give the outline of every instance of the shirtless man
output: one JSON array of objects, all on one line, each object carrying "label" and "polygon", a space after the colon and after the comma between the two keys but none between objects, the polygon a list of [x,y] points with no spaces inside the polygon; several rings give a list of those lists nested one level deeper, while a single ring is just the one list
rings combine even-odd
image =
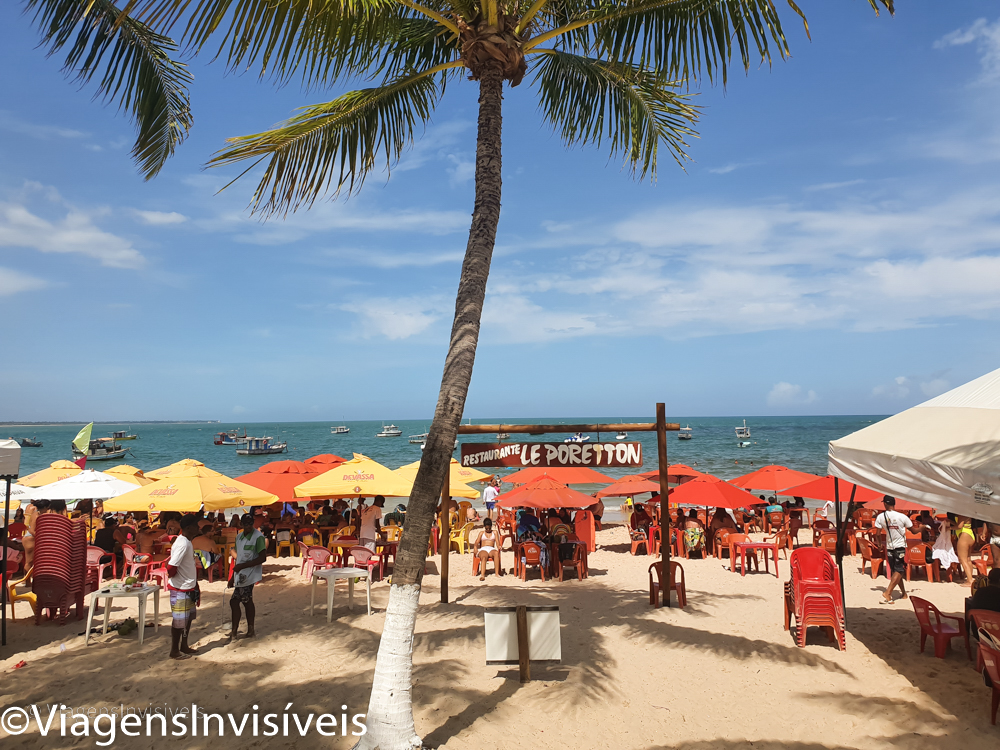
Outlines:
[{"label": "shirtless man", "polygon": [[164,530],[150,526],[148,521],[140,521],[137,536],[138,550],[140,554],[149,556],[145,560],[157,562],[165,560],[170,557],[170,553],[155,553],[155,543],[165,536]]}]

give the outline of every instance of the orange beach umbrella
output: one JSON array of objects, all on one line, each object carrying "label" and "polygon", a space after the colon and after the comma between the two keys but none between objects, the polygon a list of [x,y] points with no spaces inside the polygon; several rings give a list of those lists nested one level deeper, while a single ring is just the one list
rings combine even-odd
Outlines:
[{"label": "orange beach umbrella", "polygon": [[652,481],[644,478],[640,475],[628,475],[617,480],[609,486],[599,491],[596,496],[599,498],[608,497],[619,497],[630,496],[646,492],[657,493],[661,490],[658,483]]},{"label": "orange beach umbrella", "polygon": [[785,489],[821,478],[812,474],[794,470],[778,465],[768,465],[748,474],[729,480],[732,485],[746,489],[765,490],[788,495]]},{"label": "orange beach umbrella", "polygon": [[669,498],[671,503],[705,507],[727,508],[732,509],[747,507],[759,502],[755,496],[748,492],[718,478],[695,478],[672,490]]},{"label": "orange beach umbrella", "polygon": [[614,479],[587,467],[527,467],[503,478],[502,483],[522,484],[529,483],[544,476],[554,481],[565,485],[576,484],[610,484]]},{"label": "orange beach umbrella", "polygon": [[543,476],[507,492],[497,498],[498,507],[509,508],[528,507],[539,509],[585,508],[595,504],[595,499],[587,494],[571,489],[564,484],[549,477]]},{"label": "orange beach umbrella", "polygon": [[[668,483],[681,484],[696,478],[712,478],[713,475],[703,472],[683,464],[673,464],[668,466],[667,473],[667,479]],[[659,477],[659,469],[639,474],[639,476],[652,481],[658,481]]]}]

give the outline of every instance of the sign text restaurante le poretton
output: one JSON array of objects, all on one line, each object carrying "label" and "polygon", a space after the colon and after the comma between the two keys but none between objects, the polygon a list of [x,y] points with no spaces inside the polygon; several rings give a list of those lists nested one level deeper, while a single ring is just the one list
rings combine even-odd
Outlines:
[{"label": "sign text restaurante le poretton", "polygon": [[609,467],[642,466],[642,444],[638,442],[592,443],[462,443],[461,448],[461,465],[465,467],[526,467],[530,466],[545,467],[568,467],[572,466]]}]

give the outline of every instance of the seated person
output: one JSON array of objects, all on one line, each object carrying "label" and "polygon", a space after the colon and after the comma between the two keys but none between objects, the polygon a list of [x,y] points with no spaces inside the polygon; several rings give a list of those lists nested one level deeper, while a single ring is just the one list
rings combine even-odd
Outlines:
[{"label": "seated person", "polygon": [[239,529],[241,528],[240,516],[234,513],[228,525],[228,528],[232,528]]},{"label": "seated person", "polygon": [[636,504],[633,506],[634,510],[629,519],[630,527],[633,531],[640,531],[644,533],[648,533],[648,529],[652,522],[651,518],[642,504]]},{"label": "seated person", "polygon": [[[168,536],[172,537],[179,536],[181,533],[180,523],[177,514],[171,513],[167,519],[164,526],[163,526]],[[161,515],[161,526],[164,520]]]},{"label": "seated person", "polygon": [[561,543],[567,540],[568,536],[575,533],[574,529],[571,525],[560,520],[560,522],[553,526],[550,530],[550,537],[554,542]]},{"label": "seated person", "polygon": [[318,514],[315,521],[316,525],[320,527],[325,527],[334,525],[332,521],[332,515],[333,511],[328,500],[318,509]]},{"label": "seated person", "polygon": [[101,548],[110,553],[115,553],[117,541],[115,534],[118,522],[113,514],[107,514],[104,519],[104,526],[95,532],[93,545]]},{"label": "seated person", "polygon": [[121,546],[128,545],[135,545],[136,541],[136,533],[134,528],[125,524],[118,524],[114,530],[114,538],[117,544]]},{"label": "seated person", "polygon": [[28,529],[27,525],[24,521],[24,511],[19,507],[15,514],[14,518],[9,527],[8,532],[11,539],[16,540],[20,539]]},{"label": "seated person", "polygon": [[402,527],[405,521],[406,507],[402,504],[398,504],[393,511],[384,516],[385,526],[394,525]]},{"label": "seated person", "polygon": [[169,559],[171,553],[167,552],[155,553],[155,543],[165,537],[164,531],[158,528],[154,528],[150,526],[148,520],[140,521],[136,537],[138,552],[135,557],[136,562],[156,562]]},{"label": "seated person", "polygon": [[592,514],[594,516],[595,522],[600,523],[605,509],[602,499],[597,499],[594,505],[590,506],[587,508]]},{"label": "seated person", "polygon": [[465,520],[466,523],[470,522],[474,523],[479,521],[480,517],[477,511],[471,505],[466,509]]},{"label": "seated person", "polygon": [[484,528],[479,534],[474,546],[474,553],[480,558],[480,581],[485,580],[487,561],[492,558],[494,563],[496,574],[502,577],[503,573],[500,552],[500,539],[498,533],[493,530],[492,520],[487,517],[484,521]]},{"label": "seated person", "polygon": [[[1000,613],[1000,568],[993,568],[989,573],[986,585],[974,590],[967,610],[986,610]],[[979,635],[970,617],[967,624],[969,634],[978,641]]]},{"label": "seated person", "polygon": [[538,518],[530,512],[526,510],[521,510],[517,512],[516,521],[516,536],[518,541],[522,541],[526,539],[541,540],[541,524]]},{"label": "seated person", "polygon": [[723,508],[717,508],[711,520],[710,527],[713,536],[719,529],[726,529],[737,530],[737,526],[731,515]]},{"label": "seated person", "polygon": [[705,531],[704,526],[698,517],[696,509],[692,508],[683,523],[683,541],[685,548],[688,552],[700,551],[704,552],[705,540]]},{"label": "seated person", "polygon": [[205,570],[209,568],[220,559],[221,555],[219,548],[209,534],[202,533],[192,539],[191,542],[194,552],[195,559],[200,569]]},{"label": "seated person", "polygon": [[765,509],[765,513],[775,513],[779,512],[784,513],[785,509],[782,505],[777,502],[777,497],[773,496],[767,500],[767,505]]}]

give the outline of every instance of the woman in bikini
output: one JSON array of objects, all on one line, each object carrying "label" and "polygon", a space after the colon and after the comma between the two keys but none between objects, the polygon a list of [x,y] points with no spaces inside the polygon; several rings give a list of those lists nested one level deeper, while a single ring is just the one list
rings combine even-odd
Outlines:
[{"label": "woman in bikini", "polygon": [[974,571],[971,559],[971,552],[976,540],[975,534],[972,528],[972,523],[970,517],[958,516],[955,527],[956,535],[956,553],[966,578],[962,585],[970,588],[974,578]]},{"label": "woman in bikini", "polygon": [[499,535],[492,529],[492,520],[487,517],[484,521],[484,529],[480,532],[475,544],[475,554],[480,558],[480,581],[485,580],[487,562],[491,557],[494,563],[496,574],[501,577],[503,573],[500,555],[500,542]]}]

